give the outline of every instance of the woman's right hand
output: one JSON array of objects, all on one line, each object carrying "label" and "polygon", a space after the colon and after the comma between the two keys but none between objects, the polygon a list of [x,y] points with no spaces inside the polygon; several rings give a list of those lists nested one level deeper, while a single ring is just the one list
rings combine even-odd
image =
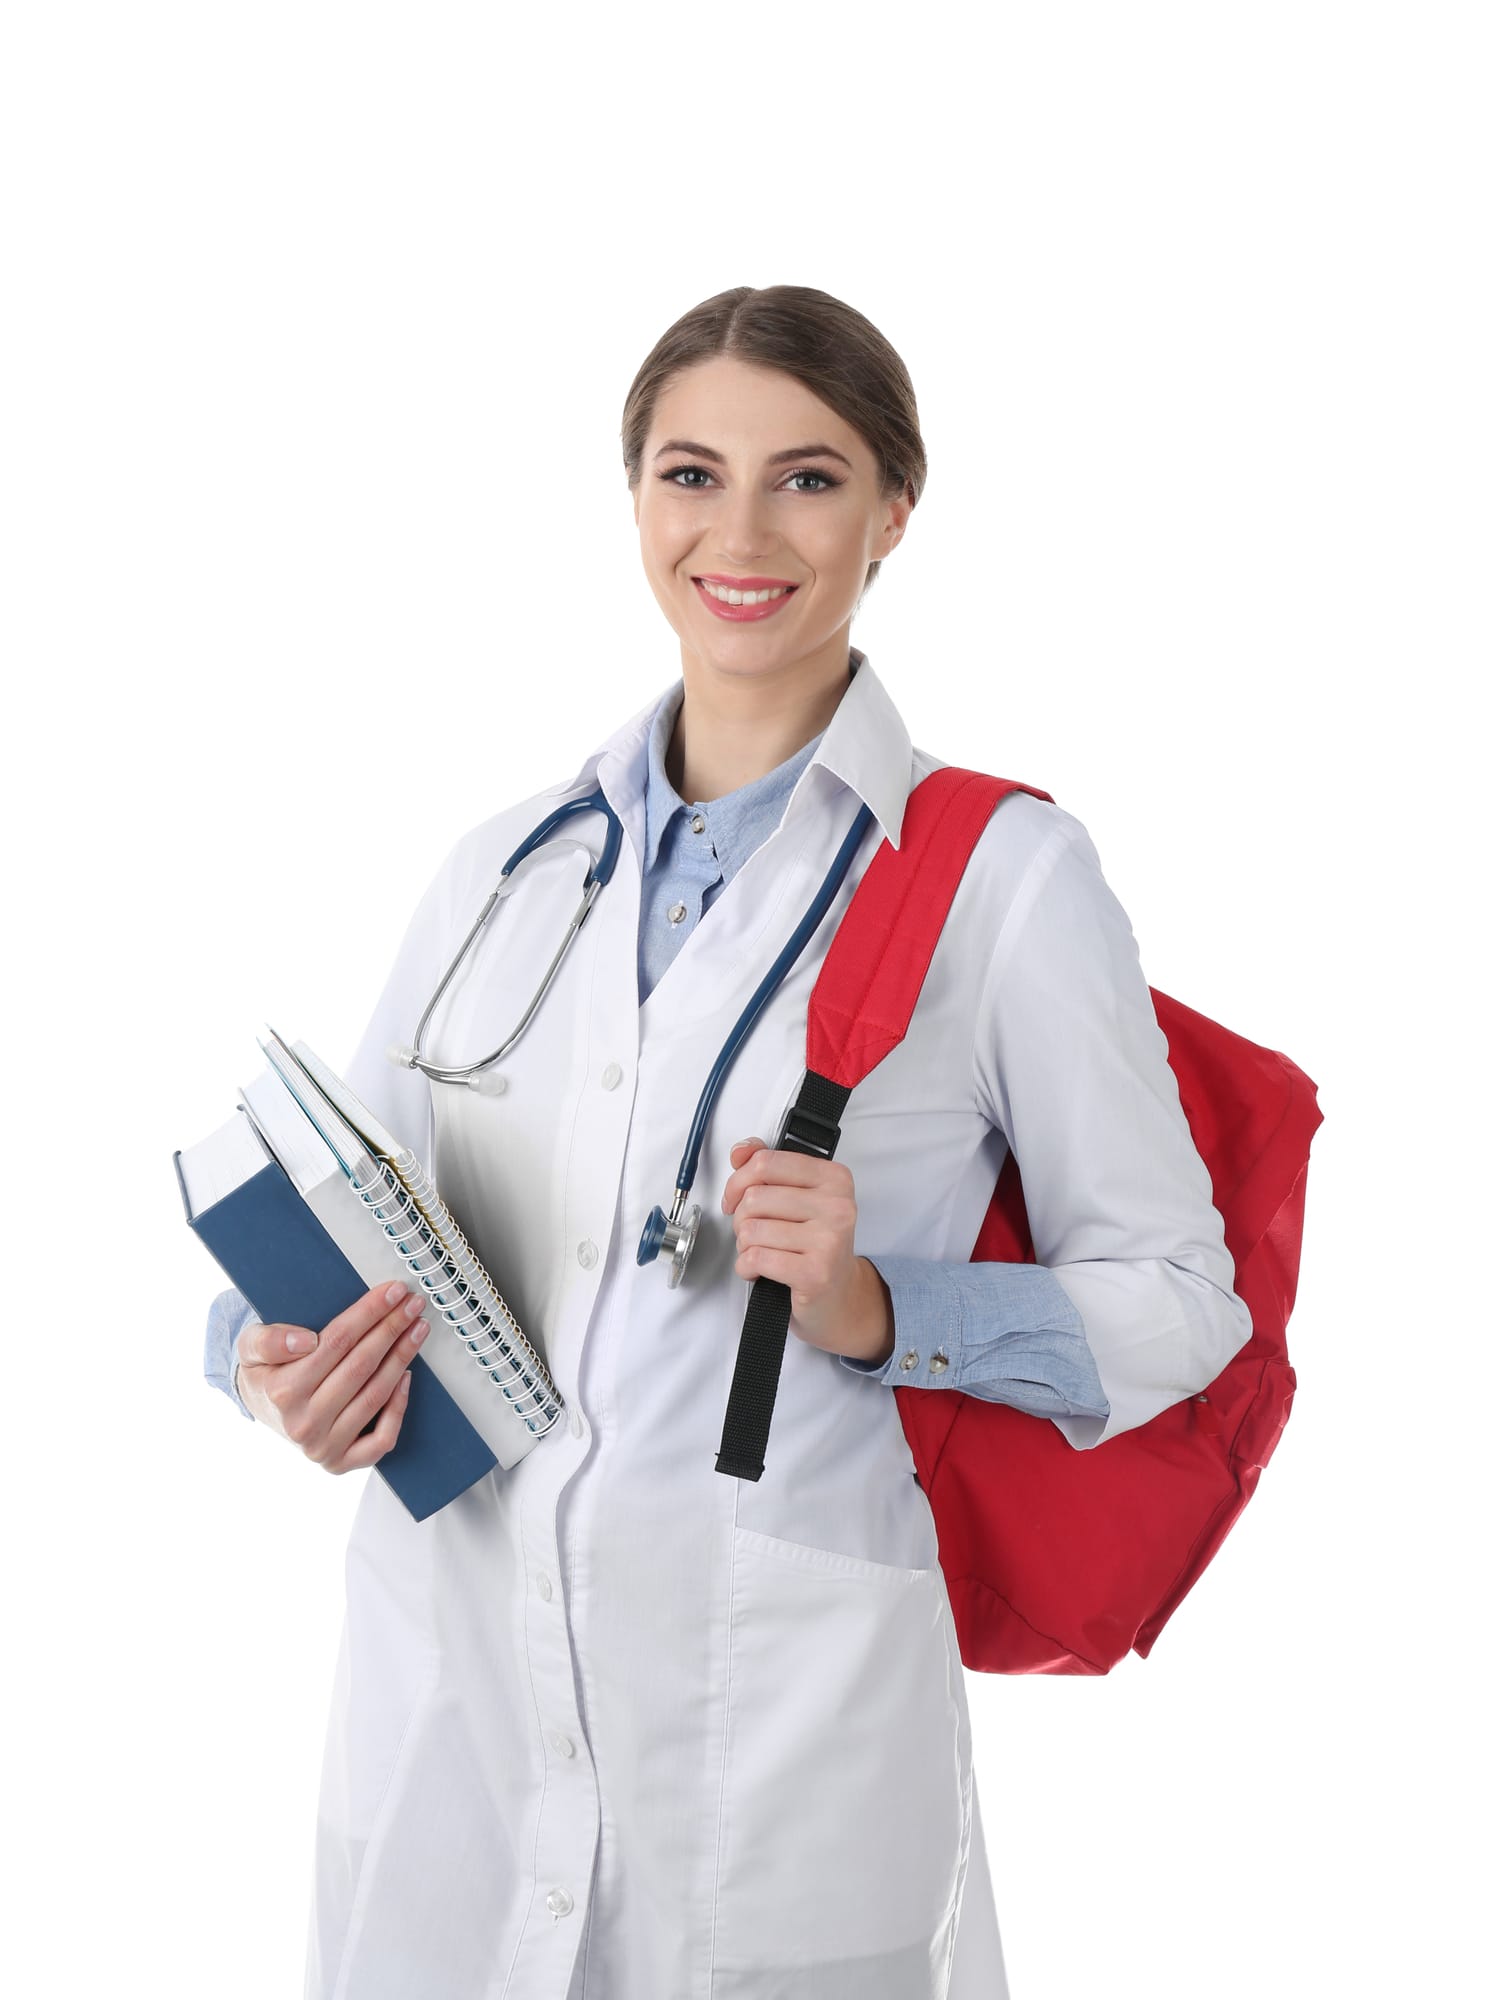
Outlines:
[{"label": "woman's right hand", "polygon": [[[396,1443],[408,1392],[410,1364],[429,1328],[420,1316],[424,1299],[399,1281],[374,1287],[316,1334],[311,1329],[276,1323],[251,1323],[239,1334],[235,1347],[241,1399],[256,1418],[300,1447],[308,1458],[335,1474],[371,1466]],[[360,1434],[378,1413],[380,1418],[369,1437]]]}]

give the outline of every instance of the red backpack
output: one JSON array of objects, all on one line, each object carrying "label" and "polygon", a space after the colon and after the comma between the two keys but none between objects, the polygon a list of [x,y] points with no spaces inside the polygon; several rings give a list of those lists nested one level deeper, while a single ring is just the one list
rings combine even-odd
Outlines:
[{"label": "red backpack", "polygon": [[[1295,1297],[1309,1148],[1321,1120],[1314,1083],[1293,1063],[1150,988],[1194,1142],[1208,1169],[1253,1334],[1206,1390],[1094,1448],[1075,1450],[1052,1422],[957,1390],[895,1387],[900,1416],[933,1517],[964,1664],[978,1672],[1104,1674],[1133,1648],[1144,1657],[1253,1492],[1287,1418],[1296,1384],[1284,1337]],[[859,884],[821,969],[808,1006],[806,1076],[777,1145],[833,1158],[847,1095],[904,1036],[964,866],[1000,798],[1017,789],[1052,803],[1040,789],[950,766],[932,773],[911,791],[898,850],[882,842]],[[736,1361],[718,1470],[759,1477],[789,1319],[789,1288],[756,1279]],[[1016,1161],[1008,1152],[971,1259],[1032,1262],[1034,1256]]]}]

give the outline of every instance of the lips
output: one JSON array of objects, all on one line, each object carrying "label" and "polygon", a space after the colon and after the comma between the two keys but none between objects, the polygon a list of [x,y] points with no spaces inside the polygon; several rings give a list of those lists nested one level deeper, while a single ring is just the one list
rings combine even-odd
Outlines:
[{"label": "lips", "polygon": [[[720,581],[694,579],[693,583],[698,599],[711,615],[728,622],[757,622],[778,614],[783,607],[793,601],[799,587],[786,584],[777,579],[765,581],[740,581],[722,586]],[[767,594],[761,599],[747,603],[725,601],[714,594],[719,586],[732,591],[763,591]]]}]

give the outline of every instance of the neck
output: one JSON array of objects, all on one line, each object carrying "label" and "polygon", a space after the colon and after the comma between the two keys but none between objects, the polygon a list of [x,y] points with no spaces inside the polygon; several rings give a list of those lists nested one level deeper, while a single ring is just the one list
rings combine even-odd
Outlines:
[{"label": "neck", "polygon": [[744,677],[721,672],[683,652],[684,695],[665,754],[665,772],[670,783],[686,803],[716,800],[777,768],[826,728],[849,686],[849,640],[846,626],[826,647],[763,676]]}]

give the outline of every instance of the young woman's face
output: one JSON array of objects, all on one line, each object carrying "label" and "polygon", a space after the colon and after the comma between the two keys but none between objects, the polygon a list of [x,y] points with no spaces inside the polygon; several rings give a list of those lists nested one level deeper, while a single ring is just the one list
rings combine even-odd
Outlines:
[{"label": "young woman's face", "polygon": [[[881,500],[878,460],[862,436],[791,375],[724,355],[697,364],[669,382],[658,397],[633,505],[646,575],[665,616],[682,641],[683,660],[696,659],[721,672],[759,674],[811,656],[834,638],[846,656],[847,630],[871,561],[888,555],[900,539],[911,506],[907,499]],[[796,587],[732,617],[699,579],[726,579],[728,588],[761,590],[770,584]]]}]

